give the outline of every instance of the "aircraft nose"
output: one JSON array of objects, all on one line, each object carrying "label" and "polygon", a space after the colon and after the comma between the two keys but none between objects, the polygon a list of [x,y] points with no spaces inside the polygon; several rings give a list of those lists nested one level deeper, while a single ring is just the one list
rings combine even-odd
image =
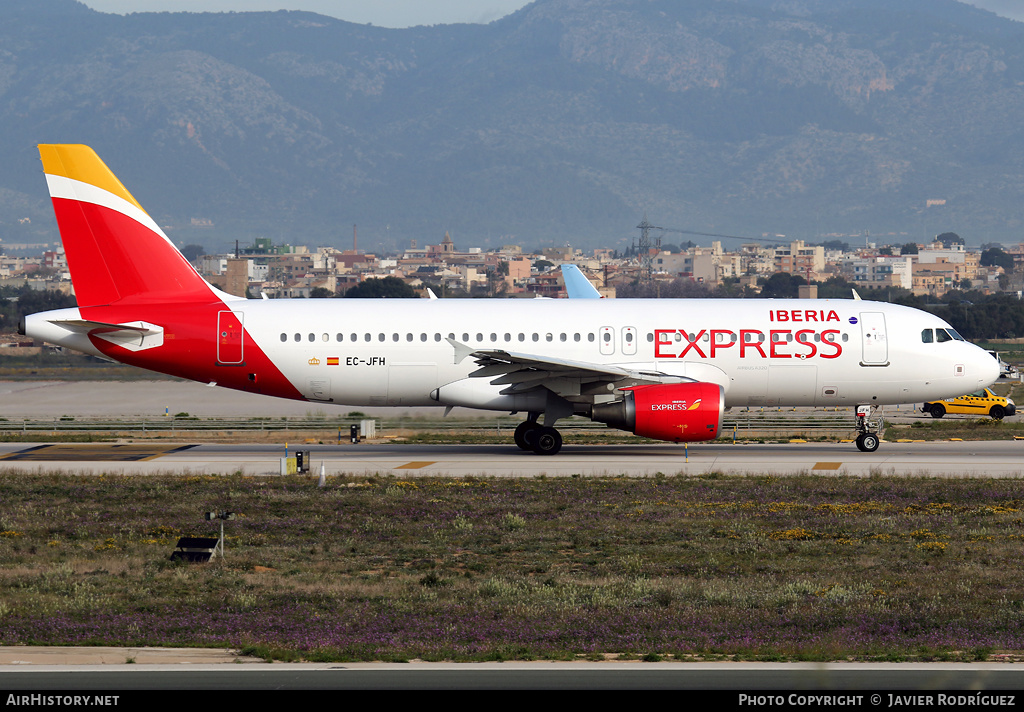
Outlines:
[{"label": "aircraft nose", "polygon": [[982,386],[988,386],[996,382],[1000,375],[1000,370],[998,361],[985,351],[979,348],[971,361],[971,375],[975,375]]}]

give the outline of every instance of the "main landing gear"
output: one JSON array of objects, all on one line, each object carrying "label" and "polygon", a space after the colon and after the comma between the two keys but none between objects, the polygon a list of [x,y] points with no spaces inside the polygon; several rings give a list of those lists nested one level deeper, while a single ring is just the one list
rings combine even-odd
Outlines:
[{"label": "main landing gear", "polygon": [[880,442],[879,436],[876,431],[878,424],[869,420],[869,416],[876,406],[864,405],[858,405],[856,411],[856,418],[858,434],[855,442],[859,450],[863,452],[873,452],[878,449]]},{"label": "main landing gear", "polygon": [[522,450],[532,451],[539,455],[554,455],[560,451],[562,444],[562,438],[559,432],[554,428],[541,425],[531,418],[519,424],[516,429],[514,435],[515,444]]}]

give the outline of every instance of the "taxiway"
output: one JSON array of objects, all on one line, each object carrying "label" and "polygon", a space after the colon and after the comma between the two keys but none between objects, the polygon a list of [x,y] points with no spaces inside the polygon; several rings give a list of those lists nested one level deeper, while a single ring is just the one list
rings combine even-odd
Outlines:
[{"label": "taxiway", "polygon": [[517,450],[513,445],[419,445],[403,444],[291,445],[286,452],[285,444],[198,444],[149,441],[117,444],[41,444],[11,443],[0,445],[0,471],[61,471],[81,473],[154,474],[158,473],[280,475],[282,457],[298,449],[310,451],[311,475],[317,475],[322,465],[326,475],[465,476],[525,477],[538,476],[627,476],[727,474],[787,474],[810,473],[828,475],[1018,477],[1024,475],[1024,441],[884,443],[876,453],[860,453],[851,443],[743,444],[716,443],[693,445],[567,445],[557,457],[541,457]]}]

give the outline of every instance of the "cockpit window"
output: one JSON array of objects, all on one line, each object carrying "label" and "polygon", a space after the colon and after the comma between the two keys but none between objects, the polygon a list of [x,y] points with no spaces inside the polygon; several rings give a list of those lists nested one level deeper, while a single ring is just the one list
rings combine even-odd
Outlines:
[{"label": "cockpit window", "polygon": [[950,335],[956,340],[963,341],[967,341],[958,332],[951,328],[947,329],[947,330]]},{"label": "cockpit window", "polygon": [[953,337],[944,329],[939,328],[935,330],[936,332],[937,342],[941,343],[953,340]]},{"label": "cockpit window", "polygon": [[934,339],[933,333],[932,329],[924,329],[921,333],[921,337],[922,343],[933,343]]}]

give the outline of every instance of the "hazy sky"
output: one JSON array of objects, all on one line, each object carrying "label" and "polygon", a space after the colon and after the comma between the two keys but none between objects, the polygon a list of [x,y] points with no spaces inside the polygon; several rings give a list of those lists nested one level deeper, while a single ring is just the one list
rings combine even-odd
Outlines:
[{"label": "hazy sky", "polygon": [[[98,11],[117,13],[152,11],[247,11],[306,10],[357,23],[371,23],[378,26],[393,27],[455,23],[486,23],[500,18],[527,4],[527,0],[294,0],[290,2],[283,0],[83,0],[85,4]],[[969,0],[969,3],[1017,20],[1024,21],[1024,2],[1020,0]]]}]

